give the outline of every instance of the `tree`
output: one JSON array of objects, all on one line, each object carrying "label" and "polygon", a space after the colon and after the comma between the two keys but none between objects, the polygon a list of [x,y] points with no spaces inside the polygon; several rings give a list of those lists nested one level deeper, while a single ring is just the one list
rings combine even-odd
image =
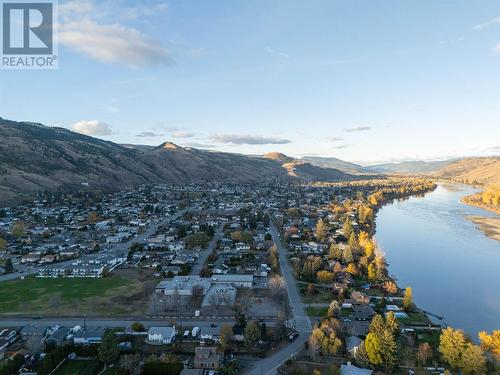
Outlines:
[{"label": "tree", "polygon": [[309,339],[309,343],[314,352],[320,351],[326,355],[333,355],[337,354],[342,347],[342,343],[341,339],[337,335],[337,331],[333,329],[328,325],[329,320],[326,320],[318,326],[314,327],[311,335]]},{"label": "tree", "polygon": [[432,358],[433,354],[431,346],[426,342],[421,344],[420,344],[418,348],[417,354],[416,354],[418,362],[423,366],[427,365],[428,364],[430,359]]},{"label": "tree", "polygon": [[393,281],[386,281],[384,284],[384,288],[386,292],[393,295],[397,293],[398,287],[397,289],[397,284]]},{"label": "tree", "polygon": [[307,286],[307,290],[306,288],[307,294],[311,296],[316,294],[316,290],[315,286],[311,283],[310,282]]},{"label": "tree", "polygon": [[377,277],[376,272],[375,266],[371,263],[368,266],[367,271],[367,275],[370,280],[376,280]]},{"label": "tree", "polygon": [[354,276],[358,274],[358,270],[355,264],[353,263],[349,263],[346,269],[346,272]]},{"label": "tree", "polygon": [[257,322],[253,321],[252,321],[247,324],[247,325],[245,329],[244,336],[244,344],[246,348],[250,353],[254,353],[256,351],[257,347],[261,334],[260,326],[259,326]]},{"label": "tree", "polygon": [[95,223],[100,220],[99,216],[97,212],[93,211],[88,216],[88,221],[91,223]]},{"label": "tree", "polygon": [[333,300],[330,304],[327,313],[328,317],[335,317],[339,311],[340,309],[340,305],[337,300]]},{"label": "tree", "polygon": [[382,351],[380,339],[375,334],[370,332],[366,337],[365,342],[365,346],[369,362],[373,365],[377,366],[383,363],[382,355]]},{"label": "tree", "polygon": [[133,323],[132,323],[131,327],[134,332],[144,332],[145,330],[145,329],[144,325],[139,322],[135,322]]},{"label": "tree", "polygon": [[112,362],[118,358],[119,354],[117,347],[118,341],[116,334],[111,330],[106,330],[102,338],[102,341],[99,347],[98,353],[98,357],[100,361],[104,363],[106,367]]},{"label": "tree", "polygon": [[279,263],[278,250],[275,244],[270,248],[269,253],[269,261],[271,265],[271,269],[276,273],[279,272]]},{"label": "tree", "polygon": [[486,373],[486,360],[483,351],[480,346],[471,343],[467,343],[466,347],[462,354],[461,362],[460,367],[464,375],[478,375]]},{"label": "tree", "polygon": [[373,317],[369,327],[369,332],[374,334],[378,336],[379,337],[381,336],[384,329],[385,329],[385,325],[384,318],[380,315],[378,314]]},{"label": "tree", "polygon": [[237,301],[233,304],[232,309],[235,319],[237,325],[243,328],[245,328],[247,324],[247,318],[245,312],[246,308],[245,307],[242,303]]},{"label": "tree", "polygon": [[349,246],[346,246],[343,250],[342,255],[342,259],[345,264],[352,263],[354,260],[354,258],[352,250]]},{"label": "tree", "polygon": [[353,231],[353,226],[351,221],[349,217],[346,217],[343,227],[344,236],[348,239],[349,239],[354,230]]},{"label": "tree", "polygon": [[[396,363],[397,357],[397,350],[396,335],[398,331],[398,323],[393,313],[389,313],[387,318],[385,319],[380,315],[375,315],[370,324],[369,329],[369,334],[365,341],[366,350],[371,363],[374,365],[383,365],[388,372],[391,372]],[[367,339],[369,335],[371,339]]]},{"label": "tree", "polygon": [[2,237],[0,237],[0,251],[3,251],[7,246],[7,241]]},{"label": "tree", "polygon": [[287,289],[286,286],[286,282],[285,280],[282,276],[276,275],[272,277],[271,277],[268,284],[271,293],[273,297],[277,298],[280,303],[282,303],[284,298],[285,298]]},{"label": "tree", "polygon": [[140,370],[139,366],[139,362],[140,358],[139,354],[130,354],[126,355],[122,355],[120,359],[119,364],[122,369],[126,370],[129,375],[134,375],[139,374]]},{"label": "tree", "polygon": [[320,283],[325,284],[329,284],[333,282],[334,278],[334,274],[330,272],[326,271],[322,270],[324,271],[318,271],[316,275],[317,278]]},{"label": "tree", "polygon": [[336,244],[332,243],[330,246],[329,252],[329,256],[331,259],[338,260],[338,261],[342,260],[342,251],[340,247]]},{"label": "tree", "polygon": [[491,335],[484,331],[479,332],[479,339],[481,343],[482,348],[490,353],[498,359],[500,359],[500,329],[498,330],[493,330]]},{"label": "tree", "polygon": [[281,310],[277,315],[275,327],[275,335],[276,341],[280,341],[286,337],[287,336],[287,332],[288,330],[286,324],[286,315]]},{"label": "tree", "polygon": [[381,355],[382,353],[383,362],[385,369],[390,373],[392,373],[392,369],[395,367],[397,359],[397,345],[395,337],[389,329],[385,329],[382,333],[380,340],[382,346]]},{"label": "tree", "polygon": [[9,258],[7,258],[5,262],[5,268],[6,272],[12,272],[14,270],[12,260]]},{"label": "tree", "polygon": [[452,368],[457,369],[460,367],[462,354],[465,348],[466,344],[466,339],[464,334],[462,331],[458,330],[448,327],[442,331],[440,338],[439,351],[444,361],[446,361]]},{"label": "tree", "polygon": [[328,227],[326,223],[320,218],[317,223],[316,226],[315,235],[318,241],[323,241],[326,237],[328,233]]},{"label": "tree", "polygon": [[365,345],[365,344],[364,340],[358,347],[358,349],[356,350],[354,358],[355,358],[357,364],[362,367],[364,368],[368,367],[370,363],[369,360]]},{"label": "tree", "polygon": [[22,221],[19,221],[15,222],[12,228],[12,233],[16,238],[20,238],[24,236],[25,234],[25,225]]},{"label": "tree", "polygon": [[399,331],[399,323],[394,313],[392,311],[387,314],[386,319],[385,326],[386,324],[386,329],[388,329],[393,336],[397,336],[397,335]]},{"label": "tree", "polygon": [[412,288],[410,287],[406,287],[404,296],[402,304],[405,311],[407,311],[411,309],[413,305]]},{"label": "tree", "polygon": [[233,349],[233,331],[231,326],[227,324],[225,324],[221,327],[220,336],[220,343],[221,347],[224,352],[229,351]]}]

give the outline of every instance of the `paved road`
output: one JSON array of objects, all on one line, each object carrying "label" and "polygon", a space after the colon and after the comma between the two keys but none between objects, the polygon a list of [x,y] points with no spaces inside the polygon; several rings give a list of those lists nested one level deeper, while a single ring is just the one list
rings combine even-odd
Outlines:
[{"label": "paved road", "polygon": [[[94,258],[100,255],[110,254],[118,256],[127,256],[129,246],[134,243],[141,243],[154,234],[160,225],[165,224],[182,216],[187,210],[182,210],[167,217],[159,222],[149,225],[145,231],[137,236],[126,242],[115,244],[97,254],[91,254],[85,255],[77,259],[82,261]],[[60,267],[67,265],[72,264],[76,259],[71,259],[66,261],[39,267],[35,267],[30,265],[19,264],[15,266],[18,272],[0,276],[0,282],[11,280],[37,273],[40,269],[52,268],[55,266]]]},{"label": "paved road", "polygon": [[294,275],[287,258],[288,252],[287,248],[283,245],[279,236],[278,231],[274,224],[271,224],[270,230],[278,250],[281,270],[282,274],[286,281],[290,306],[293,314],[293,321],[299,336],[294,342],[280,350],[271,356],[255,363],[254,367],[245,373],[248,375],[272,375],[277,374],[277,370],[283,363],[301,350],[308,339],[312,330],[312,324],[305,312],[305,306],[300,295]]},{"label": "paved road", "polygon": [[196,261],[195,265],[191,269],[190,275],[195,276],[199,275],[208,257],[215,249],[218,241],[222,235],[224,226],[221,222],[219,226],[215,232],[213,237],[209,244],[205,250],[199,253],[199,257]]},{"label": "paved road", "polygon": [[173,321],[182,326],[190,326],[209,327],[214,323],[219,327],[224,323],[234,324],[234,320],[212,318],[208,319],[183,319],[179,318],[159,319],[129,318],[115,318],[97,317],[77,318],[43,318],[39,319],[25,318],[0,318],[0,327],[40,326],[45,327],[56,325],[63,325],[68,327],[72,327],[78,325],[83,325],[85,320],[87,326],[94,327],[130,327],[131,324],[138,321],[146,327],[155,326],[164,326],[169,324]]}]

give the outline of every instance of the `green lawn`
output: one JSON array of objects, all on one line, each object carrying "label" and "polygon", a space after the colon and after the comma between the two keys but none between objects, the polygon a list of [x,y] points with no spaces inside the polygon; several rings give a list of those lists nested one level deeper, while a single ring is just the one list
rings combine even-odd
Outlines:
[{"label": "green lawn", "polygon": [[118,368],[114,367],[116,368],[110,368],[105,371],[102,375],[128,375],[128,372],[122,369]]},{"label": "green lawn", "polygon": [[439,347],[440,335],[441,333],[438,331],[428,331],[424,332],[418,333],[417,338],[419,344],[422,343],[426,342],[430,344],[435,350]]},{"label": "green lawn", "polygon": [[317,293],[313,295],[303,294],[302,295],[302,296],[304,303],[308,304],[313,303],[331,303],[335,298],[335,296],[329,291],[318,288],[316,289]]},{"label": "green lawn", "polygon": [[94,360],[73,360],[67,361],[53,374],[55,375],[92,375],[96,373],[101,366],[99,362]]},{"label": "green lawn", "polygon": [[88,278],[57,278],[53,279],[29,277],[21,281],[21,279],[3,282],[0,289],[0,314],[48,314],[52,315],[63,314],[77,315],[82,314],[103,314],[107,315],[131,312],[131,308],[139,298],[133,299],[132,297],[142,294],[142,285],[138,280],[121,277],[112,277],[96,279]]},{"label": "green lawn", "polygon": [[411,313],[407,313],[409,317],[407,318],[398,318],[399,321],[404,324],[413,325],[427,325],[431,323],[431,322],[427,316],[423,313],[413,312],[409,312]]},{"label": "green lawn", "polygon": [[328,309],[327,307],[307,307],[306,306],[305,311],[308,316],[323,317],[327,315]]}]

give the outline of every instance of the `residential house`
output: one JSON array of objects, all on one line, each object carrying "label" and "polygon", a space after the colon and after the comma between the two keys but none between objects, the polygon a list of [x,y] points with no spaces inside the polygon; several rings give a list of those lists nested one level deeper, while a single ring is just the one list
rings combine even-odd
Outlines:
[{"label": "residential house", "polygon": [[166,326],[164,327],[150,327],[148,331],[148,342],[152,344],[160,344],[158,345],[166,344],[170,344],[173,342],[176,335],[176,331],[175,326]]},{"label": "residential house", "polygon": [[217,347],[195,347],[194,368],[211,369],[216,369],[220,368],[222,361],[222,355],[217,352]]}]

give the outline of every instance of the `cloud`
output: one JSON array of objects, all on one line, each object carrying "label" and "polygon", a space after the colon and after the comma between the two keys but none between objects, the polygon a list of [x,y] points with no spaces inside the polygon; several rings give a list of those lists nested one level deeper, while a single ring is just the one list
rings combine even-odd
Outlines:
[{"label": "cloud", "polygon": [[493,49],[493,52],[499,54],[500,54],[500,42],[498,43],[497,44]]},{"label": "cloud", "polygon": [[232,144],[235,145],[244,145],[242,144],[251,145],[277,144],[287,144],[292,142],[287,139],[250,135],[223,134],[211,135],[211,139],[215,141],[215,142]]},{"label": "cloud", "polygon": [[290,55],[286,53],[275,49],[271,47],[267,46],[266,48],[265,46],[265,51],[270,54],[276,56],[286,59],[290,59],[291,57]]},{"label": "cloud", "polygon": [[500,16],[498,16],[486,22],[478,24],[473,27],[474,30],[481,31],[492,25],[496,24],[500,24]]},{"label": "cloud", "polygon": [[358,127],[353,127],[345,129],[343,130],[346,132],[358,132],[371,130],[371,127],[369,126],[356,126]]},{"label": "cloud", "polygon": [[86,135],[93,136],[104,136],[112,134],[112,131],[109,125],[106,123],[95,120],[86,121],[84,120],[76,123],[72,125],[72,130],[79,133]]},{"label": "cloud", "polygon": [[82,15],[91,13],[94,9],[93,1],[88,0],[76,0],[72,1],[68,1],[64,3],[59,5],[58,9],[60,17],[65,18],[72,17],[78,15]]},{"label": "cloud", "polygon": [[349,147],[349,145],[348,144],[345,144],[341,145],[331,147],[334,149],[343,149]]},{"label": "cloud", "polygon": [[149,138],[162,137],[165,135],[161,133],[156,133],[149,131],[144,131],[136,135],[136,137],[141,138]]},{"label": "cloud", "polygon": [[122,10],[123,18],[130,20],[134,20],[145,17],[150,17],[162,13],[166,12],[168,9],[168,4],[164,3],[160,3],[149,6],[145,6],[141,5],[142,6],[127,7]]},{"label": "cloud", "polygon": [[345,139],[341,137],[331,136],[333,137],[329,137],[326,139],[330,142],[340,142],[344,140]]},{"label": "cloud", "polygon": [[215,145],[202,143],[194,142],[190,142],[183,144],[184,147],[188,147],[195,148],[205,149],[209,148],[210,149],[215,147]]},{"label": "cloud", "polygon": [[171,136],[175,138],[191,138],[195,136],[195,134],[190,132],[182,131],[175,131],[173,132],[172,132]]},{"label": "cloud", "polygon": [[97,23],[89,18],[86,18],[81,20],[68,23],[61,26],[60,39],[61,43],[100,62],[109,63],[123,63],[130,66],[141,66],[155,64],[169,64],[173,63],[167,50],[151,41],[141,32],[135,29],[116,24],[109,25]]},{"label": "cloud", "polygon": [[109,7],[100,3],[97,8],[92,0],[81,0],[77,1],[70,1],[61,5],[60,10],[59,39],[62,44],[97,61],[105,63],[119,63],[131,66],[136,66],[168,64],[172,64],[173,60],[168,50],[164,47],[152,40],[140,30],[117,23],[116,19],[144,18],[166,10],[166,4],[159,4],[148,6],[140,6],[131,8],[119,7]]}]

